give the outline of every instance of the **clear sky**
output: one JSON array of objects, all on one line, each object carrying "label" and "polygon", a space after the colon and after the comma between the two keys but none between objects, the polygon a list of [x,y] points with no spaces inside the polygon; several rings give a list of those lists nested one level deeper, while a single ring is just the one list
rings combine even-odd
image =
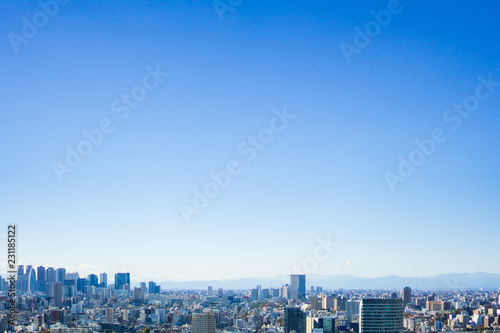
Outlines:
[{"label": "clear sky", "polygon": [[[132,279],[187,280],[281,275],[294,265],[304,268],[306,262],[316,262],[306,273],[419,276],[453,272],[500,272],[498,260],[500,165],[499,153],[500,59],[498,19],[500,4],[495,1],[253,1],[221,0],[215,9],[213,1],[63,1],[59,2],[4,1],[0,5],[1,102],[0,141],[0,217],[3,222],[2,243],[9,223],[17,223],[20,263],[78,269],[81,274],[129,271]],[[210,173],[228,169],[229,184],[213,185]],[[320,253],[316,250],[329,236],[336,249]],[[82,133],[98,128],[102,137],[94,131],[93,144]],[[69,158],[67,149],[84,152],[87,156]],[[212,198],[200,199],[193,189],[206,190]],[[420,165],[402,167],[400,157]],[[415,140],[428,143],[419,153]],[[469,111],[452,108],[465,102]]]}]

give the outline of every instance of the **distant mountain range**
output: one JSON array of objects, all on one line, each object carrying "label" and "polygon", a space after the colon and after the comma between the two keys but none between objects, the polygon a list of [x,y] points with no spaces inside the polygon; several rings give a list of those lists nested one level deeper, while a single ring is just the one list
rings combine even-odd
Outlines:
[{"label": "distant mountain range", "polygon": [[[482,272],[478,273],[454,273],[424,277],[401,277],[394,275],[375,278],[367,278],[350,275],[319,275],[307,274],[307,290],[312,286],[320,286],[326,289],[401,289],[406,286],[416,289],[422,290],[431,289],[500,289],[500,274],[485,273]],[[178,282],[172,281],[166,281],[160,282],[162,289],[205,289],[209,286],[213,286],[215,292],[216,288],[231,289],[246,289],[255,288],[256,285],[260,285],[264,288],[274,288],[289,283],[285,276],[276,277],[248,278],[225,280],[187,281]]]}]

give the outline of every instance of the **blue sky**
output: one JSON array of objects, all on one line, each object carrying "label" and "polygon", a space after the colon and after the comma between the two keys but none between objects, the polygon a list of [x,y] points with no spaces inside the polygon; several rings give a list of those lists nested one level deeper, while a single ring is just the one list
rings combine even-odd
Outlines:
[{"label": "blue sky", "polygon": [[[23,16],[32,23],[42,9],[37,2],[23,1],[0,3],[0,51],[2,58],[0,146],[3,156],[0,166],[1,220],[19,225],[19,259],[21,263],[79,269],[81,273],[129,271],[133,280],[146,278],[186,280],[278,275],[313,255],[319,238],[330,236],[339,246],[310,273],[334,274],[419,276],[452,272],[500,272],[494,254],[497,250],[499,169],[498,138],[500,87],[493,86],[493,91],[455,131],[442,117],[448,109],[474,95],[480,77],[500,82],[497,15],[500,5],[493,1],[475,3],[400,1],[400,11],[347,63],[339,44],[355,44],[356,30],[375,20],[370,11],[388,10],[388,1],[242,2],[219,17],[211,1],[107,1],[72,1],[59,5],[56,13],[31,37],[13,48],[12,33],[23,38]],[[180,204],[192,205],[194,188],[202,190],[211,180],[209,173],[224,170],[229,161],[238,161],[241,172],[187,224],[179,211]],[[393,192],[384,177],[386,172],[397,173],[400,155],[407,159],[417,147],[413,141],[428,139],[435,128],[441,128],[447,137],[404,182],[395,184]],[[79,165],[59,181],[52,163],[65,163],[67,145],[73,149],[86,138],[81,131],[96,129],[104,118],[114,127]],[[276,112],[285,110],[296,116],[249,162],[237,147],[269,126]],[[142,85],[149,69],[168,73],[123,120],[113,111],[112,102]]]}]

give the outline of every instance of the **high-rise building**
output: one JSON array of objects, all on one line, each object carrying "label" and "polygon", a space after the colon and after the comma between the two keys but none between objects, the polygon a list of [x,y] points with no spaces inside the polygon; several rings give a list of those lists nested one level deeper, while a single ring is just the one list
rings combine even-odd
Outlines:
[{"label": "high-rise building", "polygon": [[54,284],[53,288],[54,302],[56,306],[60,306],[62,305],[63,291],[63,287],[62,283],[58,281]]},{"label": "high-rise building", "polygon": [[405,305],[412,302],[411,299],[411,293],[412,291],[410,287],[405,287],[402,291],[403,305],[404,307]]},{"label": "high-rise building", "polygon": [[346,305],[346,318],[350,323],[352,322],[358,317],[359,313],[360,305],[360,301],[358,300],[347,300]]},{"label": "high-rise building", "polygon": [[84,293],[86,292],[86,288],[88,284],[88,280],[83,278],[79,278],[78,280],[77,278],[77,284],[76,282],[77,287],[77,291]]},{"label": "high-rise building", "polygon": [[100,276],[100,281],[101,287],[107,288],[107,274],[105,273],[101,273]]},{"label": "high-rise building", "polygon": [[213,313],[201,313],[197,314],[194,314],[192,320],[192,333],[216,333],[216,322],[215,317]]},{"label": "high-rise building", "polygon": [[57,279],[56,278],[56,272],[53,267],[48,267],[46,271],[46,279],[48,283],[55,283]]},{"label": "high-rise building", "polygon": [[26,271],[27,281],[27,285],[25,291],[33,292],[37,290],[37,282],[35,269],[31,266],[33,265],[27,265]]},{"label": "high-rise building", "polygon": [[143,290],[143,293],[148,293],[148,290],[146,282],[140,282],[141,289]]},{"label": "high-rise building", "polygon": [[18,269],[17,267],[18,273],[17,271],[18,276],[23,275],[24,275],[24,265],[18,265]]},{"label": "high-rise building", "polygon": [[404,331],[403,323],[404,319],[403,312],[403,299],[392,299],[362,299],[360,303],[360,312],[359,329],[360,333],[400,333]]},{"label": "high-rise building", "polygon": [[40,292],[46,292],[46,270],[44,266],[41,266],[37,267],[37,283],[36,290]]},{"label": "high-rise building", "polygon": [[153,281],[149,281],[148,286],[148,293],[150,294],[154,294],[155,292],[156,283]]},{"label": "high-rise building", "polygon": [[58,268],[56,271],[56,280],[62,283],[66,280],[66,269],[64,268]]},{"label": "high-rise building", "polygon": [[207,296],[213,296],[213,288],[212,286],[208,286]]},{"label": "high-rise building", "polygon": [[284,333],[289,333],[293,331],[300,333],[306,333],[306,314],[299,309],[301,308],[295,307],[286,307],[284,313]]},{"label": "high-rise building", "polygon": [[130,273],[116,273],[115,276],[115,290],[121,290],[125,289],[129,291],[130,291]]},{"label": "high-rise building", "polygon": [[291,295],[287,298],[297,299],[301,299],[305,298],[306,292],[306,275],[299,275],[293,274],[291,275],[290,276],[290,284],[289,289],[291,289]]},{"label": "high-rise building", "polygon": [[45,281],[46,279],[46,271],[44,266],[39,266],[37,269],[37,273],[38,281]]},{"label": "high-rise building", "polygon": [[90,274],[87,279],[88,279],[88,285],[91,286],[97,286],[98,284],[98,279],[97,275],[94,274]]}]

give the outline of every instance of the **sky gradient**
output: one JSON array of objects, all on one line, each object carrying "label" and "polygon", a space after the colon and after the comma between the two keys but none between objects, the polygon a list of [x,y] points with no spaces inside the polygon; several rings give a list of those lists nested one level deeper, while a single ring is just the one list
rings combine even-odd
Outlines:
[{"label": "sky gradient", "polygon": [[[18,224],[18,256],[20,263],[77,269],[81,274],[130,271],[132,279],[190,280],[280,275],[314,255],[319,239],[328,237],[339,246],[308,273],[323,274],[351,274],[371,277],[388,275],[419,276],[455,272],[499,272],[498,257],[500,162],[498,153],[500,88],[493,84],[491,94],[455,129],[443,118],[448,109],[474,95],[482,77],[500,83],[498,2],[400,1],[400,12],[347,62],[340,43],[355,45],[356,27],[362,29],[375,18],[370,12],[388,10],[388,1],[293,1],[281,2],[243,1],[220,18],[211,1],[70,1],[60,6],[32,38],[23,37],[23,16],[31,22],[41,8],[35,0],[0,3],[0,52],[2,56],[0,147],[3,157],[0,166],[0,217],[4,221],[3,244],[8,223]],[[387,171],[397,173],[400,155],[406,160],[417,147],[414,141],[429,139],[437,127],[448,137],[392,192],[384,176]],[[225,170],[230,160],[238,163],[240,172],[187,224],[178,207],[191,204],[195,193],[212,181],[209,173]],[[113,128],[82,162],[59,180],[53,168],[54,162],[64,164],[68,147],[74,149],[86,138],[82,132],[97,128],[107,118]],[[269,127],[278,111],[295,115],[250,161],[238,148]],[[123,95],[140,94],[146,76],[158,69],[165,74],[150,91],[124,118]],[[27,39],[13,48],[11,33]]]}]

